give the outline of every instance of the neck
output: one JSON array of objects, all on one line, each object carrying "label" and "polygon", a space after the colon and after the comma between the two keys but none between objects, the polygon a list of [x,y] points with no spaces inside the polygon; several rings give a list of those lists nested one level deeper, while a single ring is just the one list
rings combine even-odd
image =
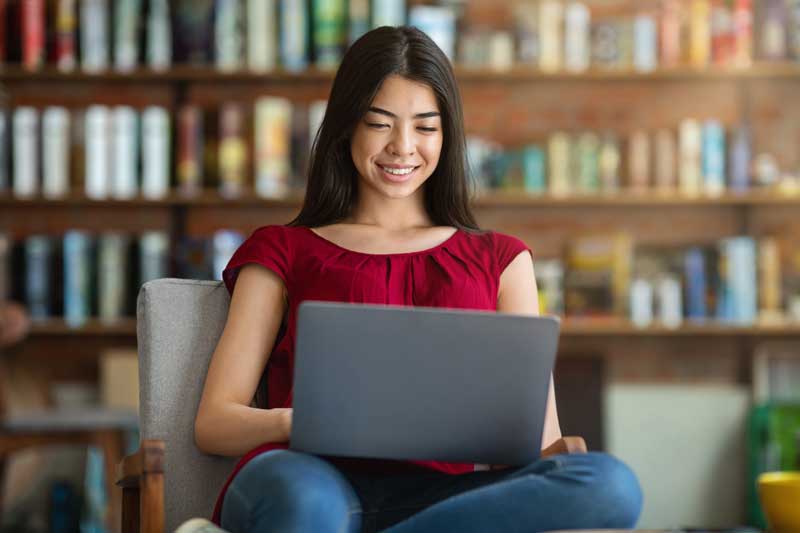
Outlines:
[{"label": "neck", "polygon": [[370,190],[360,189],[357,202],[350,216],[346,218],[344,222],[349,223],[376,226],[389,231],[399,231],[423,227],[429,227],[433,224],[424,206],[424,191],[421,186],[415,193],[408,197],[402,198],[390,198]]}]

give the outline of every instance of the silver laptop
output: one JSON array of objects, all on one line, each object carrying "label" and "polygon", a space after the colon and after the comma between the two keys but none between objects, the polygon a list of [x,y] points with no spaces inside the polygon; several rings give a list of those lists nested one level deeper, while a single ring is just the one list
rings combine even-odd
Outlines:
[{"label": "silver laptop", "polygon": [[299,306],[293,392],[293,418],[290,448],[312,454],[349,457],[520,465],[530,463],[539,456],[549,382],[558,345],[559,321],[555,318],[500,314],[495,312],[306,301]]}]

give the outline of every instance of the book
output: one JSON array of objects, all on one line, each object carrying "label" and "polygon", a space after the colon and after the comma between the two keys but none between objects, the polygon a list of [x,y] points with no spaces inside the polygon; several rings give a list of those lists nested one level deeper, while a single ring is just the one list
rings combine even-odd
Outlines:
[{"label": "book", "polygon": [[709,195],[716,196],[721,195],[724,191],[726,186],[725,181],[726,170],[725,165],[725,132],[722,125],[718,121],[712,120],[706,120],[702,127],[702,167],[704,192]]},{"label": "book", "polygon": [[658,54],[657,23],[653,16],[646,13],[641,13],[635,17],[633,25],[633,37],[634,41],[633,52],[633,66],[636,71],[643,72],[650,72],[656,69],[658,65]]},{"label": "book", "polygon": [[733,44],[732,61],[735,66],[740,68],[750,66],[752,62],[753,52],[753,38],[752,31],[753,23],[752,0],[734,0],[733,13]]},{"label": "book", "polygon": [[720,243],[720,289],[717,294],[719,299],[717,314],[720,321],[742,325],[750,325],[755,322],[757,315],[757,263],[755,242],[751,237],[742,236],[723,239]]},{"label": "book", "polygon": [[139,35],[142,5],[140,0],[115,0],[114,5],[114,65],[116,70],[122,72],[130,72],[137,66],[139,55]]},{"label": "book", "polygon": [[290,128],[292,111],[291,102],[287,99],[276,97],[260,97],[255,104],[255,135],[254,144],[255,148],[254,159],[255,165],[256,193],[262,197],[278,197],[285,196],[289,191],[290,150],[291,134]]},{"label": "book", "polygon": [[56,32],[55,59],[57,68],[63,72],[69,72],[74,70],[77,65],[77,50],[76,35],[77,25],[76,0],[56,0],[56,14],[55,22]]},{"label": "book", "polygon": [[278,34],[277,19],[277,8],[275,0],[247,0],[246,30],[247,34],[247,67],[254,72],[267,72],[276,68],[277,58],[277,40]]},{"label": "book", "polygon": [[214,44],[213,18],[214,10],[214,0],[174,0],[168,4],[172,7],[173,49],[175,63],[182,64],[207,65],[212,60]]},{"label": "book", "polygon": [[650,187],[651,179],[650,180],[651,157],[650,140],[646,131],[642,130],[634,130],[629,138],[628,151],[628,160],[629,184],[632,191],[636,193],[642,193],[647,191]]},{"label": "book", "polygon": [[734,129],[731,141],[731,147],[729,155],[730,183],[730,190],[737,193],[742,193],[748,191],[750,186],[751,147],[750,128],[744,123]]},{"label": "book", "polygon": [[370,29],[370,0],[348,0],[348,45],[353,43]]},{"label": "book", "polygon": [[7,4],[6,0],[0,0],[0,64],[6,62],[8,54],[6,42],[9,37],[7,30],[7,24],[9,7]]},{"label": "book", "polygon": [[304,0],[280,0],[280,56],[282,66],[287,70],[293,72],[301,71],[306,69],[309,61],[308,32],[309,20],[308,7]]},{"label": "book", "polygon": [[538,289],[539,311],[541,315],[556,315],[563,316],[564,312],[564,263],[559,259],[539,259],[534,261],[534,270],[537,287]]},{"label": "book", "polygon": [[111,122],[113,160],[110,193],[116,199],[132,199],[138,194],[138,158],[139,154],[138,131],[138,115],[136,110],[129,106],[117,106],[112,110]]},{"label": "book", "polygon": [[149,106],[142,112],[142,126],[141,130],[142,140],[142,195],[148,199],[158,199],[163,198],[168,194],[169,188],[171,140],[170,119],[167,109],[157,106]]},{"label": "book", "polygon": [[547,186],[546,182],[545,159],[545,154],[541,147],[534,145],[527,145],[522,150],[520,155],[524,189],[527,193],[538,194],[545,194]]},{"label": "book", "polygon": [[782,284],[780,246],[777,237],[764,237],[758,243],[758,252],[759,308],[758,315],[760,323],[774,323],[779,322],[783,319],[782,294]]},{"label": "book", "polygon": [[45,9],[44,0],[26,0],[21,3],[23,42],[23,66],[26,70],[33,71],[38,70],[43,66],[45,57]]},{"label": "book", "polygon": [[486,60],[486,65],[491,69],[497,71],[508,71],[513,67],[514,55],[514,48],[513,35],[507,31],[497,31],[490,34],[487,47],[488,53]]},{"label": "book", "polygon": [[9,165],[9,143],[11,135],[9,130],[8,117],[8,110],[0,107],[0,194],[6,194],[10,188]]},{"label": "book", "polygon": [[84,71],[91,73],[97,73],[108,69],[110,60],[109,12],[109,6],[107,0],[81,0],[80,7],[80,32],[81,66]]},{"label": "book", "polygon": [[599,171],[599,161],[600,141],[597,135],[592,132],[584,132],[577,137],[574,151],[577,165],[576,172],[576,189],[582,193],[598,193],[600,188]]},{"label": "book", "polygon": [[99,236],[97,253],[98,313],[100,321],[106,324],[117,322],[124,316],[127,304],[126,300],[129,274],[128,267],[128,250],[130,243],[128,236],[117,232],[107,232]]},{"label": "book", "polygon": [[682,194],[693,196],[700,194],[702,187],[702,130],[699,122],[693,119],[685,119],[680,123],[679,144],[679,188]]},{"label": "book", "polygon": [[111,181],[110,175],[112,166],[111,165],[112,145],[111,141],[112,133],[111,113],[108,107],[101,105],[93,105],[86,109],[85,120],[85,193],[88,198],[96,200],[103,200],[109,196]]},{"label": "book", "polygon": [[49,199],[64,197],[70,192],[70,116],[68,110],[63,107],[52,106],[45,109],[43,113],[42,138],[42,190],[44,197]]},{"label": "book", "polygon": [[177,161],[177,184],[180,193],[184,195],[193,195],[201,192],[203,181],[203,169],[204,141],[203,112],[199,107],[192,105],[185,105],[178,111],[178,138]]},{"label": "book", "polygon": [[788,31],[788,43],[787,43],[789,55],[796,61],[800,61],[800,0],[787,0],[786,8],[788,17],[787,21]]},{"label": "book", "polygon": [[564,9],[564,68],[571,72],[582,72],[588,69],[590,64],[590,25],[591,17],[589,9],[585,3],[576,1],[569,1]]},{"label": "book", "polygon": [[549,192],[555,196],[562,196],[569,195],[572,191],[570,176],[570,136],[565,132],[555,132],[550,136],[547,149],[549,181]]},{"label": "book", "polygon": [[636,278],[631,282],[629,307],[630,309],[630,320],[636,327],[643,328],[650,326],[654,318],[654,291],[653,284],[650,280],[641,278]]},{"label": "book", "polygon": [[710,19],[711,9],[710,0],[691,0],[690,5],[690,44],[689,49],[691,66],[700,68],[705,67],[710,63],[711,51],[711,36]]},{"label": "book", "polygon": [[[444,6],[432,6],[419,5],[409,8],[408,25],[416,27],[428,35],[445,54],[449,58],[451,62],[455,62],[456,18],[456,14],[450,7]],[[513,55],[513,39],[512,41],[512,57]]]},{"label": "book", "polygon": [[595,234],[578,236],[569,242],[567,251],[565,285],[565,313],[569,316],[627,316],[629,311],[632,262],[632,239],[624,233],[615,234]]},{"label": "book", "polygon": [[52,317],[54,312],[52,295],[53,289],[53,274],[52,269],[54,262],[54,255],[53,244],[49,236],[41,235],[30,235],[24,242],[25,266],[25,304],[32,321],[38,321],[45,320]]},{"label": "book", "polygon": [[734,29],[733,12],[731,6],[726,0],[712,0],[711,7],[711,20],[710,24],[711,38],[711,59],[713,64],[725,66],[731,64],[734,52]]},{"label": "book", "polygon": [[539,66],[542,71],[547,72],[555,72],[561,69],[562,65],[562,27],[564,23],[563,18],[563,7],[560,1],[556,0],[542,0],[539,4],[539,25],[540,47],[540,61]]},{"label": "book", "polygon": [[238,197],[243,193],[247,164],[247,145],[244,135],[244,110],[240,104],[233,102],[228,102],[222,105],[219,117],[220,121],[219,126],[220,137],[218,163],[219,161],[219,176],[220,194],[224,197],[229,198]]},{"label": "book", "polygon": [[406,22],[406,0],[371,0],[371,27],[375,28],[383,26],[403,26]]},{"label": "book", "polygon": [[[800,360],[796,355],[796,346],[789,342],[773,342],[762,342],[754,351],[752,363],[752,376],[753,400],[758,403],[787,404],[796,404],[800,398],[800,389],[796,386],[800,379]],[[796,432],[797,425],[793,428]]]},{"label": "book", "polygon": [[240,69],[243,65],[243,20],[242,5],[239,0],[217,0],[214,27],[215,49],[215,63],[218,70],[228,72]]},{"label": "book", "polygon": [[519,64],[530,65],[538,65],[540,60],[540,41],[538,15],[538,5],[533,3],[523,2],[513,4],[513,18],[515,22],[515,40],[517,44],[517,53],[516,60]]},{"label": "book", "polygon": [[312,21],[315,64],[319,69],[335,69],[341,60],[347,41],[347,0],[311,0],[311,17]]},{"label": "book", "polygon": [[139,240],[139,287],[145,283],[152,280],[165,278],[169,276],[169,237],[167,233],[163,231],[149,231],[142,234]]},{"label": "book", "polygon": [[148,67],[154,70],[163,71],[169,68],[172,63],[172,43],[173,39],[169,4],[167,0],[149,0],[146,27],[146,58]]},{"label": "book", "polygon": [[675,138],[673,132],[666,128],[661,128],[656,131],[654,144],[655,172],[655,186],[657,191],[664,192],[675,192],[677,183],[676,160],[676,153]]},{"label": "book", "polygon": [[240,232],[229,230],[219,230],[213,233],[212,245],[213,279],[218,280],[222,280],[222,272],[232,257],[235,252],[244,240],[244,236]]},{"label": "book", "polygon": [[32,107],[23,106],[14,109],[13,124],[13,193],[16,198],[30,198],[36,195],[39,189],[39,173],[38,138],[39,122],[38,111]]},{"label": "book", "polygon": [[667,68],[675,67],[679,65],[683,54],[682,47],[682,6],[680,0],[662,0],[661,7],[659,28],[660,54],[660,63],[662,67]]},{"label": "book", "polygon": [[611,193],[619,191],[620,182],[621,152],[618,139],[612,133],[607,133],[602,136],[598,159],[598,175],[601,190],[605,193]]},{"label": "book", "polygon": [[662,274],[655,283],[656,316],[658,321],[665,327],[669,329],[675,329],[679,327],[683,320],[683,305],[681,281],[679,277],[671,274]]},{"label": "book", "polygon": [[707,298],[708,300],[708,269],[704,252],[702,248],[698,247],[691,247],[684,253],[684,276],[686,287],[686,313],[688,320],[696,322],[701,322],[707,319],[708,315]]},{"label": "book", "polygon": [[785,0],[763,0],[763,6],[759,6],[762,10],[761,22],[759,34],[759,46],[760,58],[766,60],[783,60],[787,58],[787,25],[786,27],[787,14]]},{"label": "book", "polygon": [[65,233],[63,240],[64,317],[66,324],[70,327],[80,327],[85,324],[92,312],[92,285],[91,281],[94,277],[92,239],[88,233],[78,230],[70,230]]},{"label": "book", "polygon": [[591,37],[592,64],[602,69],[615,69],[620,67],[623,62],[623,35],[624,29],[620,20],[605,18],[596,21],[592,26]]}]

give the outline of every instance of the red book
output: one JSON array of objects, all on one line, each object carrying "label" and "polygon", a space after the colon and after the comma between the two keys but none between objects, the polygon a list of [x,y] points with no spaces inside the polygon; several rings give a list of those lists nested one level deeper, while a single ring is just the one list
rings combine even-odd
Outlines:
[{"label": "red book", "polygon": [[64,71],[70,71],[75,68],[77,63],[76,52],[76,4],[75,0],[57,0],[56,16],[55,21],[56,31],[55,58],[58,69]]},{"label": "red book", "polygon": [[28,70],[38,70],[42,65],[44,61],[45,42],[44,0],[23,0],[21,13],[22,17],[23,41],[23,66]]},{"label": "red book", "polygon": [[751,0],[735,0],[733,15],[733,61],[736,66],[741,67],[747,67],[752,63],[753,51],[752,53],[753,29],[753,13]]},{"label": "red book", "polygon": [[661,66],[669,68],[678,66],[681,60],[682,48],[681,50],[682,39],[681,35],[682,27],[682,20],[681,3],[677,0],[663,0],[660,24]]},{"label": "red book", "polygon": [[7,9],[6,0],[0,0],[0,63],[5,62],[7,54],[6,47],[6,41],[7,37],[6,28],[6,17]]},{"label": "red book", "polygon": [[186,105],[180,109],[178,116],[178,134],[177,173],[179,192],[185,195],[191,195],[198,194],[202,188],[203,170],[203,118],[201,109],[192,105]]},{"label": "red book", "polygon": [[734,50],[734,37],[733,14],[731,7],[728,4],[727,0],[712,0],[711,16],[711,46],[712,62],[717,65],[728,65],[732,62]]}]

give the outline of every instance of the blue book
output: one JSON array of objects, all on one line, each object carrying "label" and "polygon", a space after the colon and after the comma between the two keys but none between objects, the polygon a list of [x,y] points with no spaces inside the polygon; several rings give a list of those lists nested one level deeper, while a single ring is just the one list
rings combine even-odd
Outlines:
[{"label": "blue book", "polygon": [[405,0],[371,0],[371,20],[372,28],[384,26],[401,26],[405,24],[406,20],[406,4]]},{"label": "blue book", "polygon": [[698,247],[692,247],[686,253],[684,259],[684,268],[686,283],[686,303],[687,319],[694,321],[704,321],[707,317],[706,299],[707,285],[706,263],[704,254],[702,249]]},{"label": "blue book", "polygon": [[742,325],[749,325],[755,323],[758,311],[757,290],[758,283],[757,276],[757,259],[756,246],[754,238],[743,236],[728,239],[728,248],[729,280],[732,295],[731,316],[733,322]]},{"label": "blue book", "polygon": [[26,239],[24,246],[25,260],[25,300],[31,319],[35,321],[48,319],[53,315],[52,285],[53,244],[48,236],[35,235]]},{"label": "blue book", "polygon": [[734,132],[731,145],[730,156],[730,186],[732,191],[741,193],[746,192],[750,186],[751,145],[750,131],[746,124],[742,124]]},{"label": "blue book", "polygon": [[307,3],[303,0],[280,0],[280,53],[281,63],[284,69],[294,72],[305,70],[308,66],[309,57],[309,16]]},{"label": "blue book", "polygon": [[702,131],[702,166],[704,187],[704,191],[709,194],[721,194],[725,188],[725,130],[718,121],[710,120],[704,123]]},{"label": "blue book", "polygon": [[540,146],[530,145],[522,149],[521,156],[520,155],[524,186],[526,192],[537,194],[543,194],[546,190],[545,167],[544,153]]},{"label": "blue book", "polygon": [[64,259],[64,319],[69,327],[80,327],[86,323],[91,313],[91,295],[92,263],[91,259],[92,251],[92,241],[90,236],[83,231],[71,230],[65,234],[63,243],[64,249],[63,253]]}]

